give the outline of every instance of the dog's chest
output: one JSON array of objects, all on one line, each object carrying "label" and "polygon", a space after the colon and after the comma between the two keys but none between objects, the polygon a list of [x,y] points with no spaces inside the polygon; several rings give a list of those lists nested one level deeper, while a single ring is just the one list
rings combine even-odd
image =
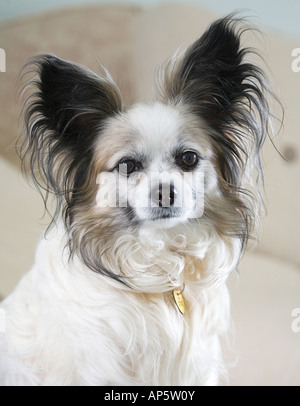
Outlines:
[{"label": "dog's chest", "polygon": [[[125,294],[106,305],[102,307],[102,311],[98,326],[91,333],[95,347],[86,347],[87,353],[83,355],[87,361],[86,366],[87,370],[98,370],[98,379],[96,375],[94,384],[121,385],[127,384],[162,385],[182,384],[191,382],[198,383],[199,373],[196,360],[200,357],[202,352],[200,336],[199,322],[195,323],[195,311],[192,306],[189,298],[185,298],[186,311],[184,315],[180,312],[171,292],[160,294]],[[212,350],[206,345],[206,350],[208,353]],[[103,374],[104,382],[100,381]]]}]

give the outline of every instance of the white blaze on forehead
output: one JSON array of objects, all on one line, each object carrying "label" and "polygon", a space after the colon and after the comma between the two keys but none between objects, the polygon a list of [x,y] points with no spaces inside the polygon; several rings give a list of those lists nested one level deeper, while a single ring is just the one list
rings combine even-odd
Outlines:
[{"label": "white blaze on forehead", "polygon": [[178,150],[197,150],[201,157],[210,158],[212,155],[211,147],[205,133],[205,126],[194,116],[181,106],[175,106],[162,104],[157,102],[153,104],[141,104],[133,106],[128,110],[108,120],[106,127],[99,137],[96,147],[96,155],[99,159],[100,167],[105,170],[113,170],[120,160],[124,158],[141,159],[148,169],[153,170],[152,166],[157,170],[169,170],[174,158],[174,153]]},{"label": "white blaze on forehead", "polygon": [[158,103],[151,105],[139,105],[132,108],[128,113],[127,119],[130,126],[139,136],[138,140],[139,146],[147,156],[156,154],[165,150],[169,151],[175,147],[182,127],[183,121],[181,115],[175,107]]}]

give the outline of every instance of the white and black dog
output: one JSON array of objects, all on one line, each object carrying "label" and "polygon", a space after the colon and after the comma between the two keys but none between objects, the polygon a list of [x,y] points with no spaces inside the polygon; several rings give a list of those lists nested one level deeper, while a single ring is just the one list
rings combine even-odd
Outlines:
[{"label": "white and black dog", "polygon": [[226,282],[228,275],[237,267],[249,239],[257,229],[261,204],[262,173],[260,151],[270,128],[271,118],[268,97],[273,96],[263,71],[247,58],[253,51],[241,46],[241,36],[248,28],[242,20],[229,16],[214,22],[203,35],[185,51],[174,56],[159,70],[156,81],[157,101],[123,108],[119,89],[107,71],[98,75],[85,68],[50,55],[37,56],[28,63],[26,69],[36,73],[26,88],[27,96],[24,106],[25,128],[21,154],[25,170],[30,172],[37,187],[44,192],[45,203],[53,195],[57,204],[53,221],[38,247],[33,268],[21,281],[16,289],[0,306],[6,315],[6,330],[0,337],[0,385],[214,385],[225,371],[218,338],[227,332],[230,316],[230,305]]}]

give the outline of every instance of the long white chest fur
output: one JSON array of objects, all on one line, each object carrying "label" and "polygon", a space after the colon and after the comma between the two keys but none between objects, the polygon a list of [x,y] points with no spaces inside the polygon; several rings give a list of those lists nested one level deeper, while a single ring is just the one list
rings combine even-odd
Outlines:
[{"label": "long white chest fur", "polygon": [[216,384],[223,366],[217,337],[226,330],[229,316],[229,300],[225,284],[203,288],[187,284],[184,293],[186,312],[182,316],[175,303],[171,291],[155,293],[135,292],[121,284],[98,275],[75,263],[67,266],[62,254],[63,248],[62,242],[56,237],[42,240],[37,251],[35,267],[23,279],[15,291],[1,306],[6,312],[7,328],[0,338],[0,385],[189,385]]}]

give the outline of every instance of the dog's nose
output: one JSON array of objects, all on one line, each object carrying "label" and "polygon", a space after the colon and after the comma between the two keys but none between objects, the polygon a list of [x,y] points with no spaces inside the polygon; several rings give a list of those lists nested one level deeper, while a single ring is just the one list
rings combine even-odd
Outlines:
[{"label": "dog's nose", "polygon": [[158,190],[153,193],[152,198],[153,202],[158,206],[161,207],[166,208],[174,206],[177,193],[176,189],[173,183],[164,183],[160,182]]}]

